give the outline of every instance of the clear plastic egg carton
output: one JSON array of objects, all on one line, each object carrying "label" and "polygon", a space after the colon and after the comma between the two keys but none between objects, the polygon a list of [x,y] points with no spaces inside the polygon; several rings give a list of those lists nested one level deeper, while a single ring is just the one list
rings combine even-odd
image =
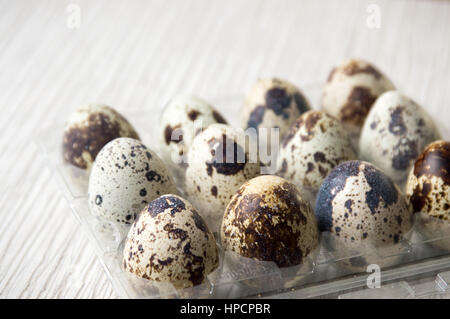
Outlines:
[{"label": "clear plastic egg carton", "polygon": [[[450,223],[418,214],[413,228],[397,245],[384,249],[375,249],[371,247],[365,247],[357,252],[341,249],[335,238],[326,233],[322,233],[321,242],[318,248],[307,257],[301,265],[287,268],[278,268],[274,262],[257,261],[239,256],[231,252],[221,250],[219,240],[220,265],[202,284],[188,289],[176,290],[171,284],[156,282],[139,278],[124,271],[122,267],[122,249],[128,228],[94,217],[90,212],[87,197],[88,173],[63,162],[61,151],[63,123],[45,130],[37,137],[37,141],[58,181],[62,192],[89,239],[94,245],[99,258],[118,295],[124,298],[236,298],[273,296],[302,298],[328,296],[340,292],[367,286],[367,264],[375,264],[380,266],[382,273],[382,282],[399,280],[433,271],[450,269]],[[137,130],[143,142],[158,153],[159,149],[155,132],[158,126],[159,118],[150,110],[146,112],[124,114]],[[221,112],[232,125],[239,126],[239,109],[242,103],[242,97],[212,100],[213,105]],[[319,103],[320,87],[313,85],[303,87],[304,92],[315,107]],[[392,293],[400,296],[405,293],[403,284],[391,284],[383,287]],[[444,287],[443,291],[450,290],[450,275],[443,276],[439,287]],[[444,125],[439,126],[444,139],[450,140],[450,133]],[[355,296],[350,291],[348,296],[343,294],[343,298]]]}]

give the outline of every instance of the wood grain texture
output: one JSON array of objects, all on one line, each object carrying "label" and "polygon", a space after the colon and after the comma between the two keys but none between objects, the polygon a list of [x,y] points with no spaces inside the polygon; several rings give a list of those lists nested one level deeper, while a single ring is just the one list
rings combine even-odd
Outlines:
[{"label": "wood grain texture", "polygon": [[[69,1],[4,1],[0,2],[0,115],[1,139],[0,204],[2,221],[0,225],[0,297],[43,298],[117,298],[95,254],[61,195],[49,169],[32,139],[42,128],[63,122],[77,105],[90,101],[110,104],[120,111],[154,109],[157,115],[167,100],[177,92],[192,92],[207,99],[242,94],[257,77],[274,75],[291,80],[300,86],[310,83],[323,83],[333,65],[350,56],[361,57],[374,63],[387,73],[400,89],[423,105],[434,118],[448,123],[450,119],[450,1],[353,1],[241,0],[100,1],[72,0],[81,10],[80,29],[70,29],[67,25]],[[381,24],[379,30],[367,27],[367,8],[370,3],[378,4],[381,14]]]}]

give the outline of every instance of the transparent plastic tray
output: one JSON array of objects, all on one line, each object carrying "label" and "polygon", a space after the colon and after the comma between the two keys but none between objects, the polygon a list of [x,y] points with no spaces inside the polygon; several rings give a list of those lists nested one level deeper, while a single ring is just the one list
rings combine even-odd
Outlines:
[{"label": "transparent plastic tray", "polygon": [[[366,266],[370,263],[380,265],[384,281],[404,278],[434,270],[450,268],[450,225],[440,220],[427,218],[427,216],[416,214],[415,226],[405,238],[396,245],[387,249],[374,249],[366,246],[363,254],[345,250],[331,250],[323,243],[335,240],[327,233],[322,234],[321,245],[305,259],[302,265],[286,268],[278,268],[274,263],[258,261],[238,256],[233,253],[220,250],[220,266],[208,276],[204,283],[192,288],[177,290],[170,284],[149,281],[124,272],[121,266],[122,246],[127,233],[127,227],[119,227],[112,223],[95,217],[90,213],[87,198],[88,173],[64,163],[62,159],[61,150],[63,122],[41,132],[36,139],[44,154],[60,185],[60,189],[67,200],[75,216],[82,226],[86,235],[95,246],[97,254],[118,295],[124,298],[233,298],[267,296],[277,294],[288,297],[292,291],[296,291],[295,297],[319,297],[346,290],[366,286]],[[146,112],[124,114],[137,130],[143,142],[158,153],[159,149],[156,134],[159,118],[150,110]],[[231,125],[239,125],[239,109],[242,103],[242,97],[212,100],[213,105],[224,114]],[[302,88],[313,105],[318,105],[320,91],[320,87],[313,85]],[[410,297],[410,291],[405,291],[405,284],[392,285],[392,290]],[[450,140],[450,133],[442,124],[440,128],[444,139]],[[450,279],[448,275],[440,284],[446,289]],[[383,287],[389,290],[389,286]]]}]

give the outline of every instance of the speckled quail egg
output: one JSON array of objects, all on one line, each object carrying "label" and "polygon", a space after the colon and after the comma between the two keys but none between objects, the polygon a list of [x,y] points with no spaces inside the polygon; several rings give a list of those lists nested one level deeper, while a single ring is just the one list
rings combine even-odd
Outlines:
[{"label": "speckled quail egg", "polygon": [[162,113],[160,124],[160,137],[161,149],[163,158],[175,164],[174,167],[181,168],[186,160],[187,152],[195,136],[210,125],[214,123],[221,123],[226,124],[226,121],[219,112],[212,107],[209,103],[197,97],[189,95],[178,95],[172,99]]},{"label": "speckled quail egg", "polygon": [[99,151],[110,141],[119,137],[127,137],[139,139],[139,136],[131,125],[124,117],[111,107],[99,104],[88,104],[77,109],[69,118],[64,128],[63,145],[63,156],[65,161],[83,169],[89,169],[94,161]]},{"label": "speckled quail egg", "polygon": [[[257,81],[250,89],[245,99],[241,114],[242,127],[247,128],[253,128],[257,130],[264,128],[270,129],[273,128],[280,128],[279,134],[280,138],[285,134],[289,127],[298,116],[311,109],[309,103],[300,90],[294,85],[287,81],[275,78],[265,78]],[[270,133],[267,136],[270,142]]]},{"label": "speckled quail egg", "polygon": [[125,270],[140,277],[156,281],[172,283],[177,289],[194,286],[203,283],[207,275],[218,267],[219,262],[218,249],[213,235],[209,230],[203,219],[189,202],[178,196],[168,194],[157,198],[151,202],[143,210],[130,229],[126,239],[123,254],[123,266]]},{"label": "speckled quail egg", "polygon": [[373,244],[396,243],[401,239],[402,235],[408,231],[411,226],[412,218],[412,213],[408,207],[406,199],[395,184],[380,170],[370,163],[362,161],[347,161],[333,169],[321,186],[318,193],[315,213],[318,221],[320,231],[329,231],[340,237],[345,238],[348,242],[367,241]]},{"label": "speckled quail egg", "polygon": [[371,162],[381,169],[396,182],[400,183],[404,182],[411,167],[418,156],[429,143],[440,138],[440,135],[433,121],[430,117],[420,106],[410,99],[397,91],[390,91],[381,95],[374,104],[369,114],[362,130],[360,142],[360,159]]},{"label": "speckled quail egg", "polygon": [[172,177],[162,160],[151,150],[139,141],[131,138],[118,138],[108,143],[98,154],[91,171],[88,190],[90,207],[92,214],[120,224],[131,224],[145,205],[160,195],[170,193],[177,193]]},{"label": "speckled quail egg", "polygon": [[316,193],[325,178],[333,168],[342,162],[358,158],[357,157],[347,133],[339,120],[321,111],[308,111],[299,117],[290,128],[284,139],[278,154],[277,167],[277,175],[284,177],[298,186],[304,191],[309,191],[313,194]]},{"label": "speckled quail egg", "polygon": [[[428,216],[422,216],[422,221],[423,231],[429,239],[450,236],[450,142],[446,141],[437,141],[428,145],[421,155],[417,159],[410,172],[407,184],[407,195],[412,205],[414,212]],[[450,239],[443,241],[439,241],[435,243],[438,247],[450,250]]]},{"label": "speckled quail egg", "polygon": [[321,100],[322,106],[326,112],[342,121],[352,139],[357,139],[365,119],[372,105],[380,94],[386,91],[395,89],[390,80],[384,75],[374,66],[367,62],[359,59],[348,59],[340,65],[332,70],[324,87]]},{"label": "speckled quail egg", "polygon": [[242,256],[259,260],[275,262],[279,267],[286,267],[300,264],[306,256],[318,246],[318,231],[316,219],[310,205],[302,197],[299,190],[295,185],[280,177],[272,175],[263,175],[252,179],[242,185],[232,198],[225,211],[221,229],[221,241],[225,250],[230,250]]},{"label": "speckled quail egg", "polygon": [[413,220],[413,214],[408,205],[406,198],[390,178],[372,164],[362,161],[347,161],[334,168],[324,181],[319,190],[317,197],[315,212],[320,230],[331,233],[333,241],[332,248],[344,250],[354,250],[364,253],[364,259],[354,259],[351,266],[362,266],[367,262],[374,262],[382,266],[381,260],[377,260],[377,254],[381,251],[387,252],[388,248],[393,252],[397,249],[397,245],[411,229]]},{"label": "speckled quail egg", "polygon": [[185,184],[185,188],[193,205],[198,209],[209,225],[213,231],[218,231],[225,207],[238,188],[246,181],[260,174],[260,165],[257,154],[253,154],[249,153],[249,147],[245,140],[244,131],[221,124],[213,124],[195,137],[188,154],[188,166],[186,170]]},{"label": "speckled quail egg", "polygon": [[427,146],[421,155],[417,159],[411,170],[408,180],[407,187],[407,194],[413,206],[414,212],[425,212],[440,219],[450,220],[450,142],[446,141],[435,141]]}]

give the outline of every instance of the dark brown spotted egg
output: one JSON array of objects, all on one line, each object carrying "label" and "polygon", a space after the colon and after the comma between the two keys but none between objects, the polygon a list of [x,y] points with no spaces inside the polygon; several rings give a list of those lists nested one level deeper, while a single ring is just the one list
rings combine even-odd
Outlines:
[{"label": "dark brown spotted egg", "polygon": [[323,109],[328,113],[342,121],[345,127],[347,128],[352,139],[356,139],[359,135],[360,130],[371,107],[379,95],[386,91],[395,89],[390,80],[384,75],[374,66],[367,62],[359,59],[348,59],[340,65],[332,70],[324,87],[321,101]]},{"label": "dark brown spotted egg", "polygon": [[203,219],[189,202],[177,195],[164,195],[148,203],[130,229],[126,239],[123,254],[123,266],[125,270],[140,277],[151,280],[171,283],[178,289],[198,285],[204,282],[207,276],[217,268],[219,263],[218,249],[213,235],[209,230]]},{"label": "dark brown spotted egg", "polygon": [[360,144],[360,158],[374,164],[385,172],[390,177],[398,183],[404,183],[410,170],[416,159],[427,145],[433,141],[440,139],[440,135],[431,117],[416,103],[409,98],[396,91],[390,91],[381,95],[373,106],[364,125],[361,135]]},{"label": "dark brown spotted egg", "polygon": [[89,169],[102,147],[112,140],[119,137],[128,137],[138,139],[140,138],[129,122],[120,114],[112,108],[108,106],[99,104],[88,104],[77,109],[69,118],[64,129],[63,144],[63,156],[65,161],[82,169]]},{"label": "dark brown spotted egg", "polygon": [[[270,129],[273,128],[280,128],[280,138],[284,135],[294,120],[303,113],[311,109],[309,103],[300,90],[294,85],[287,81],[276,78],[265,78],[257,81],[250,89],[245,99],[241,115],[242,123],[242,127],[247,128],[253,128],[257,130],[264,128]],[[270,134],[267,135],[270,139]]]},{"label": "dark brown spotted egg", "polygon": [[333,168],[342,162],[349,160],[356,159],[357,157],[346,131],[340,121],[333,117],[321,111],[308,111],[299,117],[290,128],[284,139],[278,154],[277,167],[277,175],[284,177],[298,186],[304,191],[309,191],[313,194],[316,193],[325,178]]},{"label": "dark brown spotted egg", "polygon": [[407,194],[415,212],[423,212],[439,219],[445,220],[450,222],[450,142],[446,141],[436,141],[427,146],[426,148],[416,161],[410,172],[407,184]]},{"label": "dark brown spotted egg", "polygon": [[428,145],[416,161],[411,170],[407,181],[406,190],[408,198],[417,217],[417,229],[423,235],[430,245],[442,249],[450,251],[450,142],[446,141],[437,141]]},{"label": "dark brown spotted egg", "polygon": [[221,114],[205,101],[197,97],[189,95],[178,95],[171,100],[164,110],[161,117],[159,130],[161,150],[163,158],[175,164],[174,167],[181,168],[185,167],[187,153],[195,136],[210,125],[214,123],[221,123],[226,124],[226,121]]},{"label": "dark brown spotted egg", "polygon": [[200,134],[196,136],[190,149],[188,155],[188,166],[186,170],[185,184],[185,188],[193,205],[198,208],[200,212],[214,231],[218,231],[225,207],[239,187],[248,180],[260,174],[260,165],[256,154],[249,154],[249,149],[245,141],[244,131],[221,124],[213,124]]},{"label": "dark brown spotted egg", "polygon": [[131,224],[145,205],[159,196],[168,193],[177,193],[172,177],[162,160],[151,150],[139,141],[131,138],[118,138],[108,143],[98,154],[91,171],[89,179],[88,196],[92,214],[120,224]]},{"label": "dark brown spotted egg", "polygon": [[324,181],[320,188],[317,196],[315,212],[318,221],[319,229],[323,232],[329,232],[340,239],[342,243],[348,247],[373,247],[377,248],[397,244],[411,228],[413,215],[408,206],[406,198],[390,178],[372,164],[361,161],[347,161],[334,168]]},{"label": "dark brown spotted egg", "polygon": [[318,231],[315,216],[308,202],[303,199],[298,188],[293,184],[280,177],[271,175],[263,175],[250,180],[240,187],[226,208],[221,229],[221,241],[224,249],[232,251],[242,256],[258,260],[275,262],[279,267],[286,267],[301,264],[306,256],[318,246]]}]

